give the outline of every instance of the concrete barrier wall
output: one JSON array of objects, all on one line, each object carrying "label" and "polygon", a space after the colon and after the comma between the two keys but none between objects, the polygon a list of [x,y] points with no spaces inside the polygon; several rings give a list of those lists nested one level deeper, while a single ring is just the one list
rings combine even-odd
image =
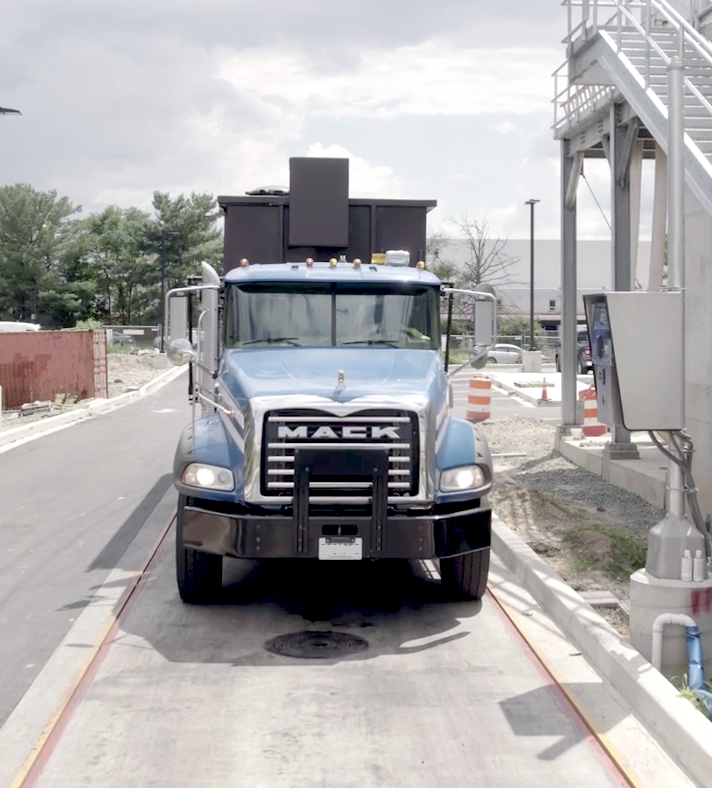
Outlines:
[{"label": "concrete barrier wall", "polygon": [[39,400],[53,400],[58,393],[70,394],[80,399],[106,395],[107,376],[105,347],[103,357],[94,349],[105,345],[104,332],[96,332],[89,330],[68,330],[13,333],[0,333],[0,385],[3,391],[3,407],[8,408],[18,407],[23,404]]}]

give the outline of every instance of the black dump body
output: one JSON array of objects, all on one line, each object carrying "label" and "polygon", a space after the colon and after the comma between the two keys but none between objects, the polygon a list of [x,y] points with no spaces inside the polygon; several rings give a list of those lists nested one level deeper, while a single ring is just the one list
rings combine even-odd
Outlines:
[{"label": "black dump body", "polygon": [[224,239],[224,274],[238,265],[243,257],[251,263],[297,262],[310,258],[317,262],[328,262],[331,258],[343,255],[350,261],[357,258],[368,264],[372,255],[392,250],[407,250],[410,254],[411,266],[426,258],[426,214],[438,204],[435,200],[349,199],[349,159],[307,158],[290,158],[290,185],[288,193],[254,193],[239,197],[219,196],[218,201],[225,214]]}]

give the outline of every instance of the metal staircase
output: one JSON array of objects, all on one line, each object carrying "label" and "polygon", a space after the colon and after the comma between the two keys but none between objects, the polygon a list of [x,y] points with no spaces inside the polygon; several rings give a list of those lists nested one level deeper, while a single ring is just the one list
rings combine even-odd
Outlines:
[{"label": "metal staircase", "polygon": [[[678,55],[684,65],[685,101],[685,159],[686,183],[712,216],[712,43],[689,23],[670,3],[660,0],[563,0],[568,12],[567,60],[555,74],[556,84],[554,134],[557,139],[570,138],[606,115],[614,104],[626,102],[660,147],[667,153],[667,66]],[[574,26],[574,15],[579,10],[580,22]]]}]

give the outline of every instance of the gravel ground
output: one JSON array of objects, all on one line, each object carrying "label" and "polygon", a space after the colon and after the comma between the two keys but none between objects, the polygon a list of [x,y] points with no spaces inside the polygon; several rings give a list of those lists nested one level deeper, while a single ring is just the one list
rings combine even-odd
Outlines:
[{"label": "gravel ground", "polygon": [[526,457],[494,459],[500,476],[509,477],[542,493],[550,493],[570,505],[594,511],[600,521],[602,513],[613,517],[613,522],[637,534],[646,538],[650,527],[661,520],[664,513],[634,494],[610,484],[554,453],[555,428],[545,422],[518,417],[511,417],[503,420],[481,425],[494,454],[521,453]]},{"label": "gravel ground", "polygon": [[[559,573],[577,591],[608,591],[622,601],[630,596],[628,583],[601,569],[583,567],[570,548],[572,525],[584,530],[575,545],[578,552],[600,564],[610,558],[616,546],[608,536],[586,527],[594,525],[612,526],[645,541],[651,526],[662,519],[664,513],[637,496],[606,482],[554,453],[555,427],[533,418],[510,417],[503,420],[480,425],[488,440],[493,454],[522,454],[522,457],[495,457],[495,487],[491,496],[493,507],[499,516]],[[599,612],[626,638],[628,634],[626,618],[615,609],[599,608]]]},{"label": "gravel ground", "polygon": [[[108,394],[110,399],[125,393],[136,390],[164,372],[167,367],[158,365],[156,353],[149,353],[140,355],[127,353],[110,353],[107,358],[108,368]],[[88,400],[77,403],[65,405],[57,405],[53,403],[50,407],[38,412],[26,414],[22,414],[19,409],[4,411],[0,425],[0,430],[9,429],[50,417],[86,405]]]},{"label": "gravel ground", "polygon": [[109,398],[137,389],[149,382],[159,374],[165,371],[166,367],[157,365],[157,355],[153,353],[135,355],[127,353],[109,353],[108,358],[108,378]]}]

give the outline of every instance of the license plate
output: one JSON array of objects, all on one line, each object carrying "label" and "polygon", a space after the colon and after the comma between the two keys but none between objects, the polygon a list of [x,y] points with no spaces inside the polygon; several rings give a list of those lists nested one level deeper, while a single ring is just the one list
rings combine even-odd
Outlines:
[{"label": "license plate", "polygon": [[319,560],[362,560],[362,538],[356,537],[323,537],[319,538],[318,551],[318,556]]}]

